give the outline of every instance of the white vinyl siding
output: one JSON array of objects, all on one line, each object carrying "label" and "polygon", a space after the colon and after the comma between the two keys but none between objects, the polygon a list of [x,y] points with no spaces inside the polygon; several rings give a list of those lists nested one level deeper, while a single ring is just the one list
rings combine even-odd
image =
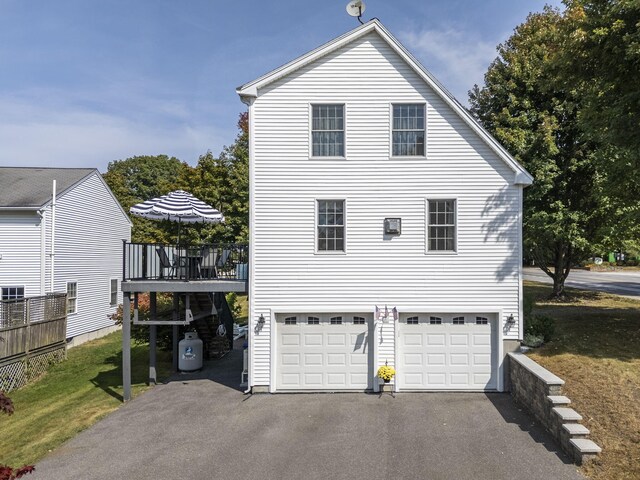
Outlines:
[{"label": "white vinyl siding", "polygon": [[[502,309],[504,319],[513,313],[516,324],[503,330],[505,339],[518,339],[519,278],[518,235],[519,187],[512,185],[514,173],[494,152],[376,33],[368,34],[260,90],[251,110],[253,130],[252,204],[252,322],[263,314],[267,320],[263,329],[252,337],[252,385],[270,385],[271,347],[270,311],[313,311],[320,307],[341,311],[373,311],[376,305],[407,306],[418,312],[475,308],[479,311]],[[345,129],[348,134],[345,159],[310,160],[309,105],[316,103],[345,103]],[[404,103],[425,104],[427,134],[424,157],[391,157],[391,105]],[[426,255],[426,203],[429,198],[457,198],[457,255]],[[347,210],[345,235],[348,239],[347,253],[340,255],[316,255],[316,199],[345,199]],[[385,335],[376,360],[394,362],[394,322],[378,325],[375,338]],[[402,234],[391,239],[383,235],[383,222],[386,217],[402,219]]]},{"label": "white vinyl siding", "polygon": [[24,296],[41,295],[41,220],[36,212],[0,212],[0,253],[2,257],[0,261],[0,285],[13,286],[24,286]]},{"label": "white vinyl siding", "polygon": [[[96,172],[59,197],[56,208],[55,277],[54,292],[65,292],[67,281],[78,282],[77,314],[69,316],[67,323],[67,338],[72,337],[104,328],[113,326],[113,322],[109,317],[117,308],[111,304],[110,285],[111,279],[122,277],[122,239],[130,240],[130,224],[115,200]],[[117,304],[122,303],[122,292],[117,292]],[[50,226],[50,212],[47,211],[47,222]],[[46,281],[49,282],[49,271],[47,267]],[[50,252],[48,239],[46,254]]]}]

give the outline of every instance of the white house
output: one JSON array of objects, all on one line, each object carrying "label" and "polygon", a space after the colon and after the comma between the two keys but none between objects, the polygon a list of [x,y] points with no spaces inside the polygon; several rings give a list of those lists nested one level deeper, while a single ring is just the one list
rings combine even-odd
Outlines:
[{"label": "white house", "polygon": [[249,109],[250,147],[250,291],[249,385],[255,392],[364,390],[377,388],[376,369],[386,363],[397,368],[392,387],[397,391],[446,390],[503,390],[505,352],[514,350],[522,337],[521,233],[523,189],[533,178],[496,142],[416,59],[376,20],[371,21],[236,90]]},{"label": "white house", "polygon": [[[123,240],[130,241],[131,222],[96,169],[88,168],[36,168],[0,167],[0,287],[2,300],[43,295],[50,292],[66,292],[68,296],[67,338],[73,345],[109,332],[115,328],[110,316],[122,301],[120,286],[122,275]],[[55,205],[53,190],[54,179],[56,183]]]}]

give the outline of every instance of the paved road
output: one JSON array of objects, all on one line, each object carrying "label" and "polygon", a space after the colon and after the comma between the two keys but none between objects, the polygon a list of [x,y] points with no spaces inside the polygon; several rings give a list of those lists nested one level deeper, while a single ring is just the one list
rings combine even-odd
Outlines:
[{"label": "paved road", "polygon": [[293,394],[244,396],[236,387],[239,377],[240,354],[236,352],[199,374],[187,375],[155,388],[134,400],[64,445],[37,464],[37,472],[29,480],[56,479],[183,479],[196,480],[229,479],[332,479],[471,479],[478,480],[525,479],[584,480],[547,434],[524,413],[516,408],[508,394],[453,393],[384,395],[362,394]]},{"label": "paved road", "polygon": [[[566,286],[590,290],[594,290],[626,296],[632,298],[640,299],[640,271],[612,272],[593,272],[582,270],[572,270],[569,275],[565,283]],[[525,267],[524,272],[524,280],[537,281],[547,283],[552,283],[552,279],[538,268]]]}]

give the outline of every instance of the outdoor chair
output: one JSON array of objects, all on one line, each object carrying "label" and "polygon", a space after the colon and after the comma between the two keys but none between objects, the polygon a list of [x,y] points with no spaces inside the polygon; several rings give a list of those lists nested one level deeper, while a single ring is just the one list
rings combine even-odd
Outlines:
[{"label": "outdoor chair", "polygon": [[233,270],[233,266],[230,261],[231,259],[231,251],[225,249],[218,258],[216,264],[216,272],[223,272],[225,277],[230,276],[233,272],[230,271]]},{"label": "outdoor chair", "polygon": [[176,272],[177,266],[175,262],[171,262],[165,250],[164,246],[160,246],[156,248],[160,263],[160,271],[159,278],[165,278],[164,273],[167,268],[169,272],[168,278],[173,278]]},{"label": "outdoor chair", "polygon": [[201,260],[200,267],[201,276],[206,279],[213,278],[217,278],[216,264],[218,255],[216,247],[203,247]]}]

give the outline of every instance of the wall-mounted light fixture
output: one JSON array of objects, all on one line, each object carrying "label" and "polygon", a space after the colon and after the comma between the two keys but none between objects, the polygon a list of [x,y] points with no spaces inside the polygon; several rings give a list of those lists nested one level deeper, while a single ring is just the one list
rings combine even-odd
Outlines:
[{"label": "wall-mounted light fixture", "polygon": [[513,315],[514,314],[510,314],[508,318],[507,317],[507,322],[510,326],[511,325],[515,324],[515,319]]},{"label": "wall-mounted light fixture", "polygon": [[384,230],[385,234],[397,235],[401,234],[401,218],[384,218]]},{"label": "wall-mounted light fixture", "polygon": [[261,314],[258,319],[255,327],[254,330],[256,334],[260,332],[262,329],[265,323],[265,319],[263,314]]}]

